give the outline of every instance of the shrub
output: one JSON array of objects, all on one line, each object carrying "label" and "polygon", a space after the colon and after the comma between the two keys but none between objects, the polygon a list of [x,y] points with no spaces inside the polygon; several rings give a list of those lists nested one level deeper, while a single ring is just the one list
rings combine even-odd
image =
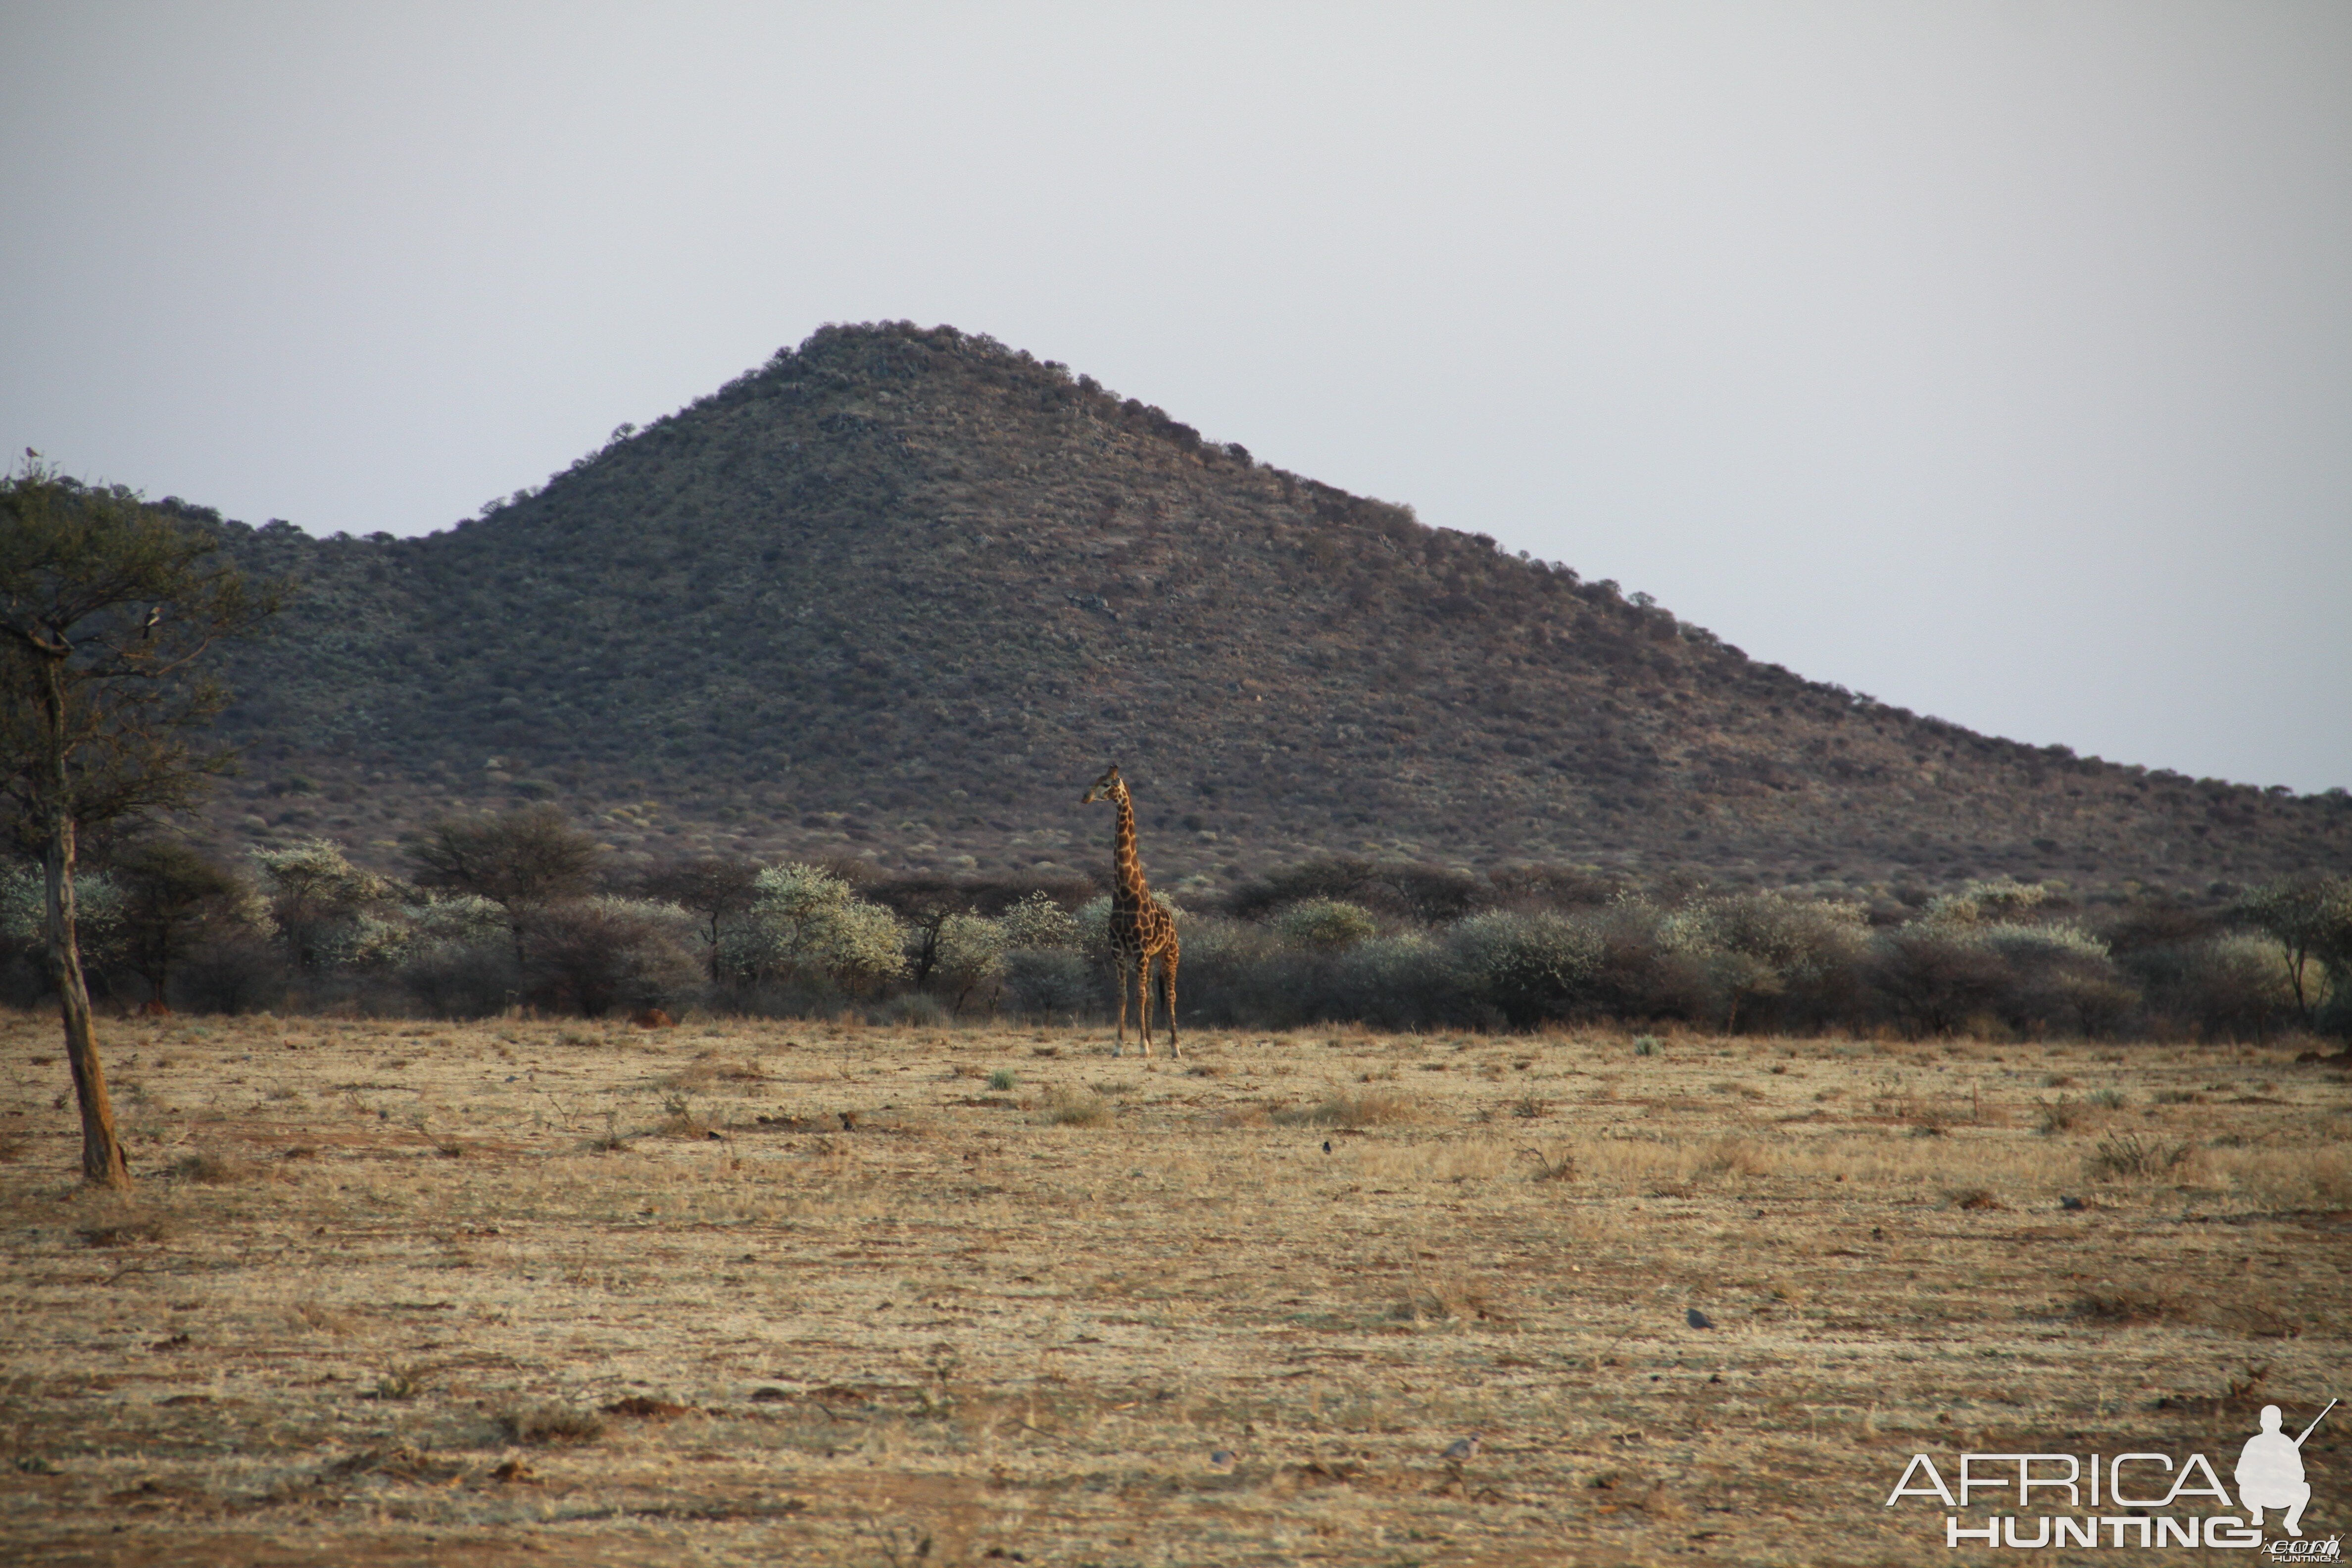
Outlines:
[{"label": "shrub", "polygon": [[562,904],[535,914],[530,922],[523,972],[524,991],[537,1005],[597,1018],[615,1010],[632,1013],[667,1005],[700,984],[703,970],[689,948],[698,922],[677,905],[614,898],[598,898]]},{"label": "shrub", "polygon": [[1817,1026],[1833,1017],[1850,1016],[1860,988],[1860,963],[1867,949],[1861,908],[1853,905],[1799,900],[1767,891],[1700,900],[1660,921],[1659,939],[1670,949],[1696,961],[1727,1034],[1745,1013],[1753,1027]]},{"label": "shrub", "polygon": [[2011,877],[1968,882],[1957,892],[1932,899],[1924,912],[1925,920],[1945,925],[1973,925],[1990,922],[2011,922],[2050,902],[2057,889],[2050,884],[2019,882]]},{"label": "shrub", "polygon": [[282,849],[257,849],[251,854],[266,888],[270,912],[297,969],[306,972],[363,962],[386,948],[386,928],[379,921],[362,932],[362,923],[392,900],[394,889],[383,879],[351,866],[342,847],[326,838],[310,838]]},{"label": "shrub", "polygon": [[798,862],[760,872],[753,906],[740,926],[726,933],[720,967],[734,973],[789,981],[822,979],[855,994],[901,975],[906,968],[902,928],[889,911],[858,900],[849,882],[838,875]]},{"label": "shrub", "polygon": [[2352,878],[2307,872],[2273,881],[2250,895],[2234,913],[2272,940],[2273,953],[2294,994],[2299,1013],[2307,1020],[2326,1005],[2328,983],[2339,993],[2352,989]]},{"label": "shrub", "polygon": [[1076,953],[1058,949],[1021,948],[1005,953],[1003,969],[1003,994],[1006,1007],[1024,1016],[1063,1017],[1091,1010],[1098,999],[1098,970]]},{"label": "shrub", "polygon": [[1445,944],[1433,936],[1414,932],[1369,940],[1347,951],[1334,963],[1328,984],[1333,1012],[1387,1029],[1465,1026],[1475,1022],[1477,1005]]},{"label": "shrub", "polygon": [[1973,938],[2001,960],[2007,970],[2000,993],[1990,1001],[1991,1011],[2011,1028],[2022,1032],[2057,1031],[2089,1036],[2113,1033],[2138,1003],[2138,995],[2118,974],[2104,942],[2072,921],[2030,925],[2003,921],[1976,927]]},{"label": "shrub", "polygon": [[936,995],[920,992],[910,992],[891,998],[876,1011],[875,1018],[878,1023],[923,1027],[936,1027],[948,1022],[950,1016],[949,1010]]},{"label": "shrub", "polygon": [[1923,921],[1880,935],[1868,968],[1869,978],[1890,1016],[1908,1035],[1950,1035],[1990,1005],[2001,994],[2010,973],[2003,959],[1965,930]]},{"label": "shrub", "polygon": [[1078,923],[1069,911],[1046,892],[1040,889],[1006,910],[999,921],[1003,943],[1007,950],[1034,949],[1077,950],[1081,945]]},{"label": "shrub", "polygon": [[1549,912],[1531,915],[1497,911],[1460,920],[1448,932],[1447,946],[1473,994],[1497,1010],[1514,1027],[1527,1028],[1547,1018],[1563,1016],[1586,997],[1600,965],[1600,942],[1589,931]]},{"label": "shrub", "polygon": [[2179,943],[2142,948],[2125,956],[2121,966],[2139,984],[2152,1010],[2205,1040],[2261,1041],[2297,1020],[2297,1005],[2288,974],[2271,939],[2249,933],[2227,931]]},{"label": "shrub", "polygon": [[1624,899],[1583,921],[1597,942],[1597,963],[1590,985],[1591,1009],[1625,1020],[1696,1019],[1715,1016],[1715,989],[1700,956],[1672,944],[1666,913],[1646,900]]},{"label": "shrub", "polygon": [[1187,1025],[1224,1025],[1251,1027],[1288,1027],[1320,1016],[1333,999],[1332,959],[1287,951],[1267,926],[1218,916],[1192,915],[1183,920],[1179,1010]]},{"label": "shrub", "polygon": [[[928,931],[909,926],[908,962],[929,989],[946,997],[948,1011],[960,1013],[967,1004],[992,1005],[998,992],[1007,944],[1003,921],[967,912],[948,913]],[[928,974],[916,951],[928,943]]]},{"label": "shrub", "polygon": [[173,984],[174,1004],[192,1011],[234,1015],[278,1009],[287,997],[290,977],[276,946],[257,930],[245,929],[218,933],[201,943],[180,965]]},{"label": "shrub", "polygon": [[498,1014],[520,994],[521,974],[510,945],[502,932],[488,941],[436,942],[421,945],[400,969],[401,984],[433,1016],[446,1018],[479,1018]]},{"label": "shrub", "polygon": [[1310,952],[1327,953],[1343,951],[1374,935],[1378,928],[1370,911],[1357,904],[1337,900],[1317,899],[1293,905],[1278,917],[1275,926],[1285,942]]}]

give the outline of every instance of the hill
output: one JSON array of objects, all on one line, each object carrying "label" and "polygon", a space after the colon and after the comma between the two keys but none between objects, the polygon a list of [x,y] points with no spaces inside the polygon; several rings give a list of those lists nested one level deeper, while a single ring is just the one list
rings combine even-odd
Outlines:
[{"label": "hill", "polygon": [[1314,853],[1380,854],[1490,867],[1531,861],[1811,886],[1938,882],[1991,873],[2207,891],[2305,868],[2352,868],[2352,803],[2189,778],[2000,740],[1799,678],[1600,582],[1274,468],[1061,366],[950,328],[830,327],[720,390],[450,530],[417,538],[312,538],[282,522],[254,530],[171,501],[221,530],[249,565],[302,585],[278,636],[236,657],[227,732],[251,748],[248,773],[215,805],[211,831],[231,843],[327,834],[383,862],[417,823],[448,809],[551,799],[629,858],[700,850],[869,858],[880,868],[1024,874],[1101,869],[1109,824],[1076,805],[1086,780],[1117,759],[1135,786],[1156,883],[1203,890]]}]

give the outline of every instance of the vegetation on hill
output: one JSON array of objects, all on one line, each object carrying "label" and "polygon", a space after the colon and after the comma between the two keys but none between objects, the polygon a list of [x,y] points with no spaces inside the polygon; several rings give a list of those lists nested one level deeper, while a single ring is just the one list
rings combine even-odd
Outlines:
[{"label": "vegetation on hill", "polygon": [[216,524],[256,569],[306,584],[282,636],[230,671],[242,702],[225,721],[255,764],[213,823],[216,842],[268,845],[330,832],[369,864],[394,865],[403,837],[450,810],[557,802],[625,860],[711,853],[805,859],[860,856],[886,873],[1070,876],[1097,869],[1098,826],[1076,810],[1076,784],[1118,759],[1136,784],[1147,860],[1160,883],[1198,900],[1283,863],[1333,853],[1496,869],[1528,861],[1657,876],[1677,868],[1723,885],[1886,890],[2005,874],[2102,889],[2152,884],[2208,902],[2298,868],[2352,869],[2352,802],[2200,780],[1999,741],[1757,662],[1643,597],[1256,462],[1148,406],[985,338],[900,324],[835,329],[451,530],[420,538],[311,538],[289,525]]}]

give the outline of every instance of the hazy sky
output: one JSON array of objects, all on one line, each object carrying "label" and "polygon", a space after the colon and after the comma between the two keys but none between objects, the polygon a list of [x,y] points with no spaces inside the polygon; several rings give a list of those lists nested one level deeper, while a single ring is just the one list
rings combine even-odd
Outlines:
[{"label": "hazy sky", "polygon": [[436,530],[567,464],[622,422],[658,417],[831,321],[942,321],[1061,361],[1273,462],[1643,591],[1760,658],[1991,732],[2186,772],[2310,790],[2352,783],[2352,10],[2332,3],[1192,6],[0,4],[0,197],[10,237],[0,248],[0,451],[35,447],[69,471],[325,532]]}]

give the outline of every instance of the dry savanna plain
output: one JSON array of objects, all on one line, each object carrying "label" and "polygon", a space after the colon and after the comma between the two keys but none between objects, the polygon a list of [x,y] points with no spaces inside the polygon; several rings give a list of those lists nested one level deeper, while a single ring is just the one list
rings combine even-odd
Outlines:
[{"label": "dry savanna plain", "polygon": [[[663,1029],[520,1018],[462,1026],[313,1018],[118,1021],[103,1034],[137,1179],[128,1197],[83,1190],[55,1017],[1,1014],[0,1559],[45,1564],[559,1563],[1888,1563],[1953,1560],[1934,1500],[1882,1506],[1915,1452],[2208,1453],[2224,1475],[2265,1402],[2300,1420],[2347,1393],[2346,1263],[2352,1233],[2352,1095],[2343,1066],[2280,1048],[1551,1035],[1200,1034],[1179,1060],[1111,1056],[1105,1027],[904,1027],[709,1018]],[[2344,1423],[2330,1417],[2305,1447],[2317,1536],[2352,1523]],[[2042,1562],[2134,1560],[2105,1548],[2042,1552]]]}]

